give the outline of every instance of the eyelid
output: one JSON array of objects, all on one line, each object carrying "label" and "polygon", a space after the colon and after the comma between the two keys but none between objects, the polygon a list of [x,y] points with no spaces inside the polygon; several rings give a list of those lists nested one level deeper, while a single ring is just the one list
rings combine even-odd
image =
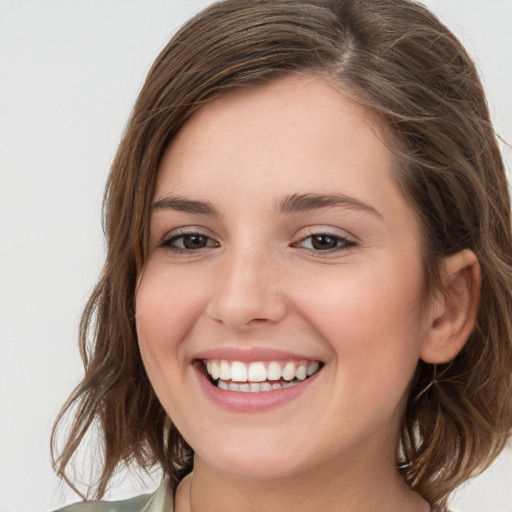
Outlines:
[{"label": "eyelid", "polygon": [[307,238],[308,236],[322,234],[345,239],[352,241],[355,243],[360,243],[359,238],[354,234],[346,229],[326,224],[317,224],[313,225],[303,226],[301,229],[297,230],[297,239]]},{"label": "eyelid", "polygon": [[215,237],[208,228],[200,225],[189,225],[185,226],[180,226],[167,230],[164,235],[162,235],[160,239],[162,243],[176,236],[183,235],[197,234],[209,237],[210,238],[215,238]]}]

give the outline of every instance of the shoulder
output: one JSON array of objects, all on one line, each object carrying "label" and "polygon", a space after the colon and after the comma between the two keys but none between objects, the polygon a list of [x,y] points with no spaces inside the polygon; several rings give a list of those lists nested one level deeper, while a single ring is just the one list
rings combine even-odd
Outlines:
[{"label": "shoulder", "polygon": [[116,501],[85,501],[66,506],[54,512],[141,512],[149,502],[152,496],[151,494],[144,494],[126,500]]},{"label": "shoulder", "polygon": [[66,506],[54,512],[173,512],[173,499],[170,489],[166,480],[164,480],[154,494],[144,494],[126,500],[116,501],[85,501]]}]

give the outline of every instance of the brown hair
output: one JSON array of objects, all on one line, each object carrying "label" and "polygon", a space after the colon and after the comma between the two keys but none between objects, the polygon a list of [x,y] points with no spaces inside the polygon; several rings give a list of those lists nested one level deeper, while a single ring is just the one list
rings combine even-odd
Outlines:
[{"label": "brown hair", "polygon": [[[225,90],[262,84],[291,73],[315,74],[348,91],[362,104],[377,114],[390,133],[397,156],[397,181],[417,211],[422,225],[426,282],[431,292],[439,285],[438,271],[443,257],[469,247],[478,257],[482,271],[481,304],[475,330],[459,355],[448,364],[435,366],[419,362],[402,424],[399,466],[406,482],[432,504],[444,506],[449,493],[462,482],[487,467],[502,449],[512,428],[512,251],[510,206],[504,167],[489,117],[485,98],[475,67],[458,40],[425,8],[409,0],[228,0],[210,6],[186,24],[161,53],[151,69],[134,108],[109,176],[104,205],[104,220],[108,251],[103,273],[85,309],[80,326],[80,346],[86,374],[59,414],[52,438],[55,468],[71,484],[65,472],[86,432],[96,424],[103,435],[104,457],[102,472],[94,486],[96,498],[102,496],[119,463],[136,464],[146,469],[161,466],[174,488],[192,467],[192,451],[166,416],[151,387],[138,350],[134,314],[134,295],[138,271],[144,261],[150,208],[160,157],[172,138],[197,108]],[[55,457],[57,427],[72,409],[75,416],[62,451]]]}]

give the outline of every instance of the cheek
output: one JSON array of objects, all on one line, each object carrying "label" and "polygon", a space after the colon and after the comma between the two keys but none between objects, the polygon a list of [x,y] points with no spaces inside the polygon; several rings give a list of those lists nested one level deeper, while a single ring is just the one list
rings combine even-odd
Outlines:
[{"label": "cheek", "polygon": [[200,306],[202,302],[200,283],[195,283],[194,278],[184,273],[177,275],[150,263],[145,269],[139,284],[136,296],[136,325],[140,348],[152,352],[162,352],[179,350],[179,346],[193,326],[197,317],[200,313]]},{"label": "cheek", "polygon": [[183,287],[179,277],[169,275],[169,273],[150,262],[145,268],[137,290],[135,305],[137,337],[142,360],[152,386],[160,401],[169,414],[174,417],[177,413],[175,409],[182,395],[180,391],[181,382],[186,378],[187,358],[186,346],[183,342],[187,337],[196,320],[201,299],[195,293],[190,279],[186,280],[189,286]]},{"label": "cheek", "polygon": [[[422,292],[421,273],[414,268],[402,272],[389,266],[384,266],[384,270],[368,265],[358,267],[354,265],[350,267],[322,275],[303,275],[295,294],[303,312],[320,328],[341,334],[346,332],[373,333],[377,330],[380,337],[398,331],[415,331],[421,320],[420,308]],[[371,343],[374,338],[365,339],[358,336],[360,342]]]},{"label": "cheek", "polygon": [[419,265],[390,265],[376,266],[367,265],[341,269],[336,279],[326,275],[323,279],[302,280],[300,290],[297,288],[298,307],[333,350],[340,374],[339,378],[361,382],[361,390],[366,382],[370,387],[379,381],[383,384],[389,382],[390,386],[406,387],[416,367],[424,334],[423,317],[421,309],[422,285],[422,271]]},{"label": "cheek", "polygon": [[[138,286],[135,301],[137,337],[142,360],[153,389],[162,405],[175,424],[181,426],[186,425],[186,419],[189,406],[186,383],[189,376],[187,372],[190,355],[187,351],[187,344],[183,342],[188,339],[199,314],[200,305],[204,300],[197,291],[203,289],[192,275],[182,272],[177,275],[172,274],[163,266],[152,261],[148,261]],[[182,431],[189,431],[185,426]]]}]

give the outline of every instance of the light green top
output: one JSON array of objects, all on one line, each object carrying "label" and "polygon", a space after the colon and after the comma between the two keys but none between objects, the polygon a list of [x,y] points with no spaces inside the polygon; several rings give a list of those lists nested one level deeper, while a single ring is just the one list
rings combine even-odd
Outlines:
[{"label": "light green top", "polygon": [[153,494],[148,494],[140,495],[130,499],[119,501],[85,501],[66,506],[54,512],[174,512],[173,499],[166,480],[164,480]]}]

